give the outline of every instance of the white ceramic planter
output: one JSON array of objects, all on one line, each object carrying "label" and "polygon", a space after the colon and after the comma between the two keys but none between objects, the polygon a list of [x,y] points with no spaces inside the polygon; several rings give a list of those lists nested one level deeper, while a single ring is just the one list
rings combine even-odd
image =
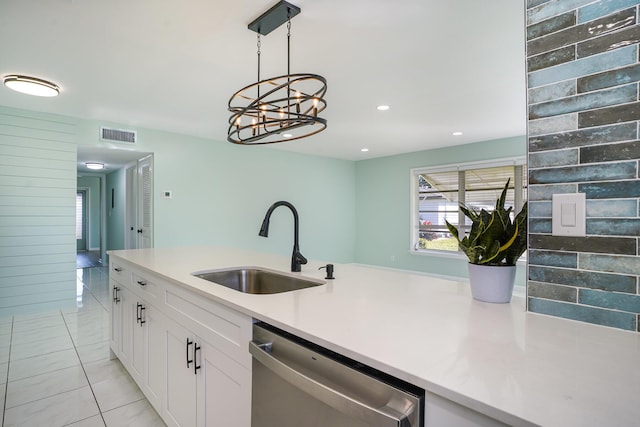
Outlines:
[{"label": "white ceramic planter", "polygon": [[510,302],[513,292],[516,270],[516,266],[489,266],[479,265],[468,263],[468,269],[472,295],[474,299],[481,301],[493,303],[506,303]]}]

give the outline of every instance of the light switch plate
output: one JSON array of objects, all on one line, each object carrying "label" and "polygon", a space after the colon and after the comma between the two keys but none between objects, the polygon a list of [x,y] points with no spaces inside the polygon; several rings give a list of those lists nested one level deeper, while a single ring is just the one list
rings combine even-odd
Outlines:
[{"label": "light switch plate", "polygon": [[582,237],[586,236],[586,197],[584,193],[572,193],[568,194],[552,194],[552,235],[557,236],[569,236]]}]

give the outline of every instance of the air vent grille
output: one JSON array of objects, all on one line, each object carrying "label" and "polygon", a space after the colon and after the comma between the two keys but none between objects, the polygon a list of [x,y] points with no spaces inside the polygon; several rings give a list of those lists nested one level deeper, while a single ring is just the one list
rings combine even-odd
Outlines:
[{"label": "air vent grille", "polygon": [[102,127],[100,129],[101,138],[102,140],[122,142],[131,143],[135,144],[137,136],[135,131],[117,129]]}]

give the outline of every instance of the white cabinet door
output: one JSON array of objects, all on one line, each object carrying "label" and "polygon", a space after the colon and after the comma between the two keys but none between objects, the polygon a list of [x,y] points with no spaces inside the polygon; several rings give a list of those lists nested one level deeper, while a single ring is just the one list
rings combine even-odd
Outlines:
[{"label": "white cabinet door", "polygon": [[163,337],[165,324],[159,311],[145,301],[134,297],[129,307],[133,310],[132,315],[132,338],[130,368],[129,372],[154,408],[161,413],[161,405],[164,386],[164,360]]},{"label": "white cabinet door", "polygon": [[129,369],[131,365],[132,341],[133,326],[135,322],[134,312],[135,304],[132,309],[133,300],[133,296],[129,290],[122,285],[118,293],[121,307],[121,342],[119,358],[123,365]]},{"label": "white cabinet door", "polygon": [[159,414],[162,412],[162,400],[165,388],[165,361],[166,357],[165,342],[165,338],[166,320],[159,310],[153,306],[148,306],[145,311],[146,327],[147,328],[146,337],[147,341],[145,347],[146,350],[145,357],[146,370],[144,380],[141,388],[149,401]]},{"label": "white cabinet door", "polygon": [[130,326],[132,339],[131,345],[130,372],[133,379],[139,384],[143,382],[145,377],[146,365],[147,323],[145,313],[147,306],[134,296],[126,307],[130,310],[132,310],[131,317],[133,321]]},{"label": "white cabinet door", "polygon": [[122,287],[119,283],[112,279],[110,280],[111,300],[111,313],[110,320],[111,324],[110,341],[110,348],[116,356],[120,357],[121,348],[122,326],[122,307],[120,293]]},{"label": "white cabinet door", "polygon": [[195,359],[199,366],[198,373],[198,427],[250,427],[251,417],[250,403],[251,399],[251,371],[201,339],[197,338],[198,349]]},{"label": "white cabinet door", "polygon": [[195,337],[186,329],[174,322],[168,321],[164,332],[164,340],[166,359],[165,371],[166,375],[166,389],[163,410],[163,420],[171,427],[196,427],[197,411],[197,376],[195,371],[193,358]]}]

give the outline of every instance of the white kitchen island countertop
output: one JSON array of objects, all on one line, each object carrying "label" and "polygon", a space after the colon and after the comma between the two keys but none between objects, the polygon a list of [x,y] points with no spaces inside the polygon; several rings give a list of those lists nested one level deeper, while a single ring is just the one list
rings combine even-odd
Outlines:
[{"label": "white kitchen island countertop", "polygon": [[192,276],[191,272],[245,266],[255,266],[316,279],[324,279],[325,272],[317,269],[327,262],[312,261],[302,267],[302,273],[289,273],[290,257],[228,248],[183,247],[112,251],[110,255],[120,258],[255,318],[266,322],[509,424],[555,426],[640,426],[640,334],[526,312],[524,299],[515,297],[510,304],[490,304],[472,300],[467,281],[452,281],[417,273],[350,264],[335,264],[335,280],[327,280],[325,285],[286,293],[267,295],[245,294]]}]

